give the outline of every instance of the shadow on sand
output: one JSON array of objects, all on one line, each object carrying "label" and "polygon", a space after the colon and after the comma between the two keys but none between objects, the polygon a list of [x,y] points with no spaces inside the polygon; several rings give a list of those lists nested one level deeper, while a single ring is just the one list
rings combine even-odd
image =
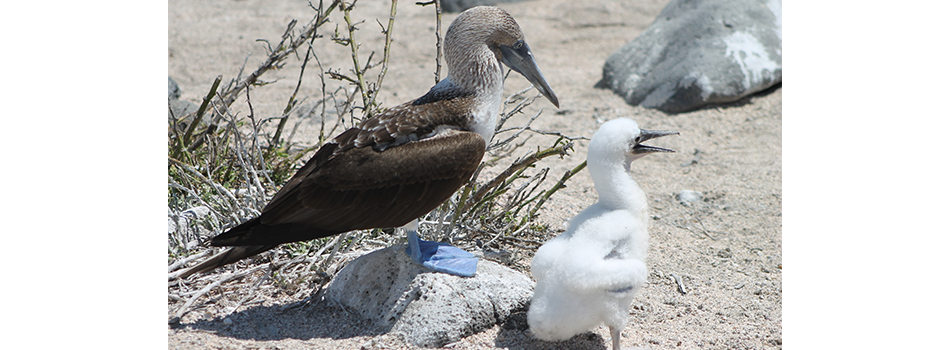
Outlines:
[{"label": "shadow on sand", "polygon": [[[307,340],[317,338],[342,339],[363,336],[377,336],[387,333],[389,329],[381,329],[338,307],[332,306],[324,301],[310,304],[296,303],[253,307],[233,313],[226,317],[198,320],[192,323],[182,323],[174,328],[184,328],[215,333],[220,336],[254,341],[291,339]],[[230,318],[230,322],[224,320]]]}]

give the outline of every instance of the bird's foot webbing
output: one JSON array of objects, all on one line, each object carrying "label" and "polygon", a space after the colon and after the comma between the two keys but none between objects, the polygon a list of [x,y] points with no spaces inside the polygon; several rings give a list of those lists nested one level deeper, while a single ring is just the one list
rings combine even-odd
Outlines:
[{"label": "bird's foot webbing", "polygon": [[453,246],[449,244],[430,241],[421,240],[415,231],[411,230],[407,230],[407,235],[408,245],[406,252],[413,261],[435,271],[465,277],[471,277],[475,275],[478,259],[474,254]]}]

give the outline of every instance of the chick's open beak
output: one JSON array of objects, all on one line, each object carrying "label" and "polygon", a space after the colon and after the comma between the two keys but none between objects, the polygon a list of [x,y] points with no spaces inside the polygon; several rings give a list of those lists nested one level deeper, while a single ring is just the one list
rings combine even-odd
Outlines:
[{"label": "chick's open beak", "polygon": [[642,144],[642,142],[659,137],[671,135],[677,135],[680,133],[676,131],[648,130],[640,129],[640,136],[635,139],[632,151],[633,155],[643,155],[651,153],[664,152],[675,152],[674,150],[646,145]]}]

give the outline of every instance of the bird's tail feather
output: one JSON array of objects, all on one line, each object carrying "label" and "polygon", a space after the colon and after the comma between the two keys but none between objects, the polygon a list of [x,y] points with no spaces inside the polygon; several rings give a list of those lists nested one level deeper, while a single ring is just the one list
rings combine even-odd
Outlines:
[{"label": "bird's tail feather", "polygon": [[254,246],[237,246],[220,253],[197,265],[189,269],[179,276],[182,280],[193,274],[197,273],[210,271],[219,267],[236,262],[247,257],[253,256],[261,253],[276,247],[278,245],[256,245]]}]

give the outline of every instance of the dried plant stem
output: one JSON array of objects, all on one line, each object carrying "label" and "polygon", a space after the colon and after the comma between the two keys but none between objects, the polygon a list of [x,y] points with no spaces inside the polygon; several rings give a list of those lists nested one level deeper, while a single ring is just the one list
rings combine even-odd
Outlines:
[{"label": "dried plant stem", "polygon": [[[497,239],[502,236],[505,232],[506,231],[502,230],[497,233],[486,243],[485,244],[487,245],[492,243]],[[514,232],[511,233],[510,236],[515,236],[522,232],[523,231],[529,226],[525,225],[518,229]]]},{"label": "dried plant stem", "polygon": [[565,187],[565,182],[578,173],[586,167],[587,162],[586,160],[571,170],[566,172],[556,184],[552,188],[545,192],[543,196],[538,201],[535,206],[525,218],[524,220],[528,220],[535,217],[537,212],[543,205],[546,201],[549,198],[557,191]]},{"label": "dried plant stem", "polygon": [[515,174],[515,172],[522,170],[531,165],[544,158],[555,155],[563,156],[567,155],[567,151],[573,147],[573,143],[569,142],[563,145],[539,151],[522,158],[512,164],[504,171],[489,182],[481,187],[471,199],[477,203],[492,189]]},{"label": "dried plant stem", "polygon": [[[273,136],[268,152],[272,152],[279,147],[280,137],[287,120],[292,109],[296,104],[296,97],[299,91],[307,65],[309,61],[313,47],[313,43],[318,36],[319,35],[311,35],[310,40],[305,57],[300,69],[300,72],[297,83],[293,92],[289,98]],[[284,149],[289,146],[289,139],[287,143],[288,145]]]},{"label": "dried plant stem", "polygon": [[[196,260],[201,259],[211,254],[211,250],[205,250],[198,253],[178,260],[171,264],[168,268],[168,272],[172,272],[185,265]],[[171,273],[169,276],[169,280],[172,280],[180,274],[176,274],[175,273],[173,277]]]},{"label": "dried plant stem", "polygon": [[[218,106],[218,110],[212,123],[204,133],[204,135],[210,135],[214,133],[216,129],[216,123],[222,118],[224,114],[221,108],[226,108],[232,104],[243,90],[257,83],[259,78],[267,71],[281,67],[280,63],[288,56],[293,53],[302,45],[308,41],[311,37],[316,35],[316,29],[323,24],[327,22],[327,17],[332,11],[336,4],[340,3],[340,0],[336,0],[326,11],[320,12],[316,15],[310,25],[304,29],[300,35],[286,46],[284,46],[285,41],[289,38],[289,33],[297,21],[292,21],[288,26],[287,32],[283,35],[277,50],[272,50],[269,55],[259,67],[238,84],[218,96],[223,103]],[[188,149],[192,151],[198,147],[204,138],[200,137]]]},{"label": "dried plant stem", "polygon": [[436,60],[435,83],[437,84],[440,82],[441,78],[442,41],[441,34],[441,24],[442,12],[441,8],[440,1],[436,0],[425,2],[416,2],[415,4],[420,6],[435,5],[436,23],[436,30],[435,32],[437,41],[436,46],[437,53],[436,54]]},{"label": "dried plant stem", "polygon": [[221,194],[226,196],[235,203],[238,202],[231,192],[225,189],[215,182],[209,179],[203,175],[197,170],[187,165],[176,159],[172,158],[167,158],[175,165],[182,169],[183,169],[192,174],[200,180],[215,189]]},{"label": "dried plant stem", "polygon": [[348,235],[350,233],[344,233],[337,235],[333,243],[333,248],[330,253],[328,257],[320,264],[319,269],[321,270],[325,270],[328,268],[330,263],[339,250],[344,236]]},{"label": "dried plant stem", "polygon": [[436,59],[436,67],[435,78],[436,84],[441,80],[440,75],[441,69],[442,49],[441,26],[441,20],[442,16],[441,5],[440,6],[441,1],[433,1],[435,5],[436,17],[436,36],[437,40],[436,47],[437,52]]},{"label": "dried plant stem", "polygon": [[[204,114],[210,102],[214,96],[223,77],[222,75],[218,75],[212,85],[208,93],[202,102],[187,130],[180,140],[182,145],[187,145],[190,141],[192,135]],[[180,145],[175,151],[173,157],[178,158],[182,149]],[[189,147],[189,151],[193,151],[194,147]]]},{"label": "dried plant stem", "polygon": [[246,296],[237,303],[230,308],[225,312],[225,315],[229,315],[233,313],[240,307],[257,294],[254,293],[260,286],[263,281],[270,278],[268,274],[265,274],[258,278],[256,282],[252,287],[246,294]]},{"label": "dried plant stem", "polygon": [[[245,160],[243,155],[252,156],[245,148],[244,141],[241,137],[235,137],[234,141],[237,152],[235,152],[239,164],[243,170],[241,174],[244,178],[249,190],[253,189],[254,192],[260,195],[258,199],[262,202],[266,202],[265,195],[266,191],[260,181],[257,169],[251,164]],[[232,130],[235,134],[239,133],[234,116],[231,115]],[[248,104],[250,111],[250,117],[253,122],[253,108],[248,98]],[[254,124],[254,136],[251,140],[256,140],[258,126]],[[261,166],[265,166],[263,160],[260,160]],[[273,186],[273,181],[268,179]]]},{"label": "dried plant stem", "polygon": [[[341,234],[336,237],[332,240],[326,244],[325,244],[315,253],[315,257],[320,257],[325,250],[332,245],[338,250],[339,243],[343,235]],[[306,270],[309,270],[320,258],[314,258],[307,267]],[[324,259],[321,265],[328,264],[328,261],[333,257],[333,253],[331,255]]]},{"label": "dried plant stem", "polygon": [[367,117],[371,117],[371,104],[370,95],[364,77],[364,71],[361,67],[360,61],[358,55],[358,44],[355,38],[356,24],[353,23],[350,14],[351,10],[355,6],[356,2],[355,0],[351,4],[347,5],[343,2],[339,2],[339,7],[343,14],[344,20],[347,26],[348,36],[348,45],[351,50],[351,57],[353,62],[354,72],[356,76],[356,80],[352,80],[358,87],[362,96],[364,109]]},{"label": "dried plant stem", "polygon": [[379,91],[382,89],[383,80],[388,70],[388,63],[390,55],[390,49],[393,37],[392,36],[396,13],[397,0],[392,0],[389,20],[388,25],[383,31],[385,39],[383,59],[381,63],[381,69],[379,75],[378,75],[376,84],[371,100],[374,104]]},{"label": "dried plant stem", "polygon": [[540,109],[523,127],[519,128],[510,128],[503,130],[496,131],[496,134],[499,133],[508,131],[517,130],[514,134],[504,140],[496,142],[489,147],[489,150],[497,149],[504,146],[508,144],[512,141],[516,139],[526,130],[530,130],[530,124],[534,121],[540,116],[542,111]]},{"label": "dried plant stem", "polygon": [[223,276],[214,282],[206,286],[197,292],[182,305],[176,313],[174,317],[169,321],[169,324],[177,324],[184,315],[194,303],[197,299],[224,283],[236,279],[244,277],[255,272],[269,268],[270,264],[263,264],[252,268],[239,271]]}]

